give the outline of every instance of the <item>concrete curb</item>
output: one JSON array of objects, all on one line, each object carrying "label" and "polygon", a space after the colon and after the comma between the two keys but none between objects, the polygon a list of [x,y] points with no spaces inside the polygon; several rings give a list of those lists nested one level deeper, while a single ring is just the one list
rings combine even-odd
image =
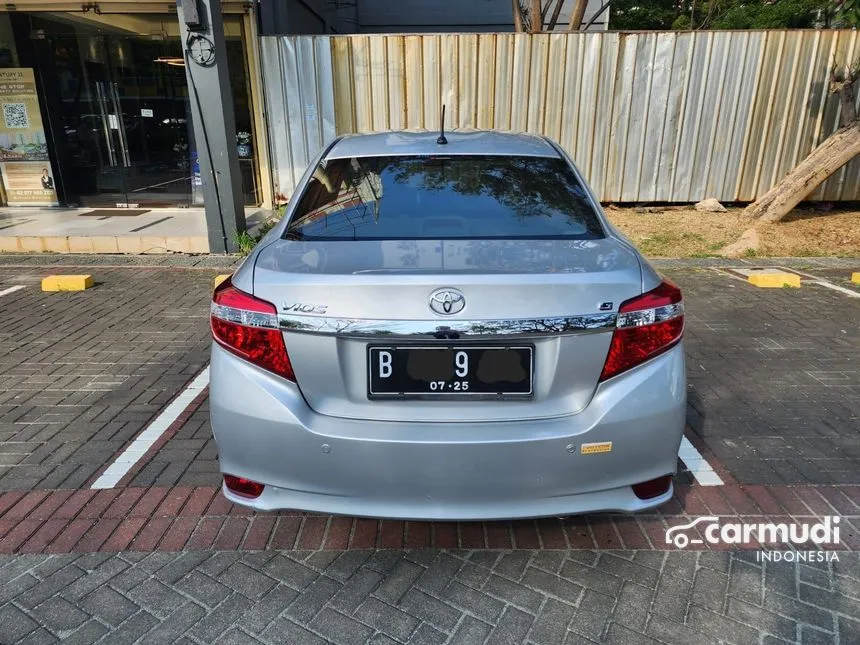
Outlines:
[{"label": "concrete curb", "polygon": [[237,256],[203,254],[199,255],[183,254],[153,255],[100,255],[82,254],[78,255],[36,254],[0,254],[0,267],[13,267],[24,268],[42,266],[87,267],[122,268],[151,267],[156,268],[187,268],[233,270],[244,258]]},{"label": "concrete curb", "polygon": [[43,252],[69,254],[105,254],[132,253],[157,254],[178,252],[183,253],[209,253],[209,245],[206,236],[165,237],[161,236],[137,236],[119,235],[117,236],[22,236],[8,237],[0,236],[0,252],[11,253]]}]

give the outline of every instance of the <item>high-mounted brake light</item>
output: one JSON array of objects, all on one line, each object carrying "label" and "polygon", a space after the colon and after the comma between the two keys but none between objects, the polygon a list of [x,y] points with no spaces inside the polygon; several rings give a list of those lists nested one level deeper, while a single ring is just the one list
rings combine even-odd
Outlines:
[{"label": "high-mounted brake light", "polygon": [[214,340],[227,350],[256,365],[294,382],[295,377],[278,323],[277,310],[273,304],[256,298],[235,288],[229,279],[221,283],[214,292],[210,316],[211,328]]},{"label": "high-mounted brake light", "polygon": [[642,295],[626,301],[621,305],[610,347],[600,379],[602,381],[609,379],[666,351],[678,343],[682,337],[684,328],[684,308],[681,290],[669,280],[664,280],[658,287]]}]

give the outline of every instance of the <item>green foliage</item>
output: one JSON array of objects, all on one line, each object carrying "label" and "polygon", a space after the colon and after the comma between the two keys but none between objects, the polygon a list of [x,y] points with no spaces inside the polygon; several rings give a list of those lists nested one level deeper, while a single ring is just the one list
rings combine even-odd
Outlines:
[{"label": "green foliage", "polygon": [[678,17],[680,11],[679,4],[676,0],[652,0],[646,1],[638,0],[612,0],[609,10],[609,28],[613,30],[663,30],[672,28],[672,24]]},{"label": "green foliage", "polygon": [[835,18],[834,22],[840,26],[851,27],[860,27],[860,0],[835,0],[834,4],[836,5]]},{"label": "green foliage", "polygon": [[823,25],[828,10],[831,3],[829,0],[780,0],[776,2],[751,2],[747,4],[732,1],[717,3],[725,6],[725,11],[715,16],[707,28],[720,29],[768,29],[791,28],[809,28]]},{"label": "green foliage", "polygon": [[248,256],[258,242],[277,224],[278,219],[272,219],[265,222],[256,230],[254,235],[249,234],[246,230],[237,234],[235,239],[239,254],[243,256]]},{"label": "green foliage", "polygon": [[845,25],[857,25],[850,20],[860,20],[860,0],[652,0],[645,2],[641,0],[611,0],[609,29],[626,30],[752,29],[812,28],[829,26],[834,13]]},{"label": "green foliage", "polygon": [[249,255],[258,241],[246,231],[241,231],[236,236],[236,242],[239,254],[243,256]]}]

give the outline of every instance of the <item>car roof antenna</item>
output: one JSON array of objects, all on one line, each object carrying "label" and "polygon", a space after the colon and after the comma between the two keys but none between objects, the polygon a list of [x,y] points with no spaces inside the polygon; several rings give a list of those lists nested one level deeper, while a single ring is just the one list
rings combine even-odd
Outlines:
[{"label": "car roof antenna", "polygon": [[436,143],[439,145],[444,145],[448,143],[447,139],[446,139],[444,130],[445,112],[446,107],[443,103],[442,107],[440,129],[440,135],[437,139]]}]

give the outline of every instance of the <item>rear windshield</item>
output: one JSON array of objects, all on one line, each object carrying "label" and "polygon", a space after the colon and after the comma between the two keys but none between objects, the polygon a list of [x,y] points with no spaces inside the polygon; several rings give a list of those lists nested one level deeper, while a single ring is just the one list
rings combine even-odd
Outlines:
[{"label": "rear windshield", "polygon": [[334,159],[323,162],[316,170],[300,200],[285,234],[286,239],[306,240],[459,239],[594,239],[604,237],[602,227],[582,185],[565,161],[560,158],[458,155],[454,156],[389,156]]}]

